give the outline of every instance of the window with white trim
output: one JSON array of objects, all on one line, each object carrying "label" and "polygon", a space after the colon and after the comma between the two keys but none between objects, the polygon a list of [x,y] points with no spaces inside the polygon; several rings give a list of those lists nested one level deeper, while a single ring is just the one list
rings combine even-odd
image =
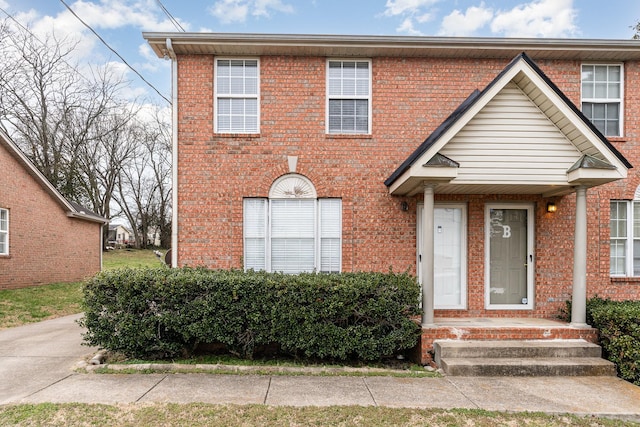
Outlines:
[{"label": "window with white trim", "polygon": [[369,134],[371,130],[371,60],[328,60],[327,67],[327,132],[331,134]]},{"label": "window with white trim", "polygon": [[0,255],[9,255],[9,211],[6,209],[0,209]]},{"label": "window with white trim", "polygon": [[244,198],[244,269],[250,269],[289,273],[314,272],[339,272],[341,268],[341,234],[342,230],[341,211],[341,199],[333,198],[316,198],[315,190],[308,179],[296,174],[288,174],[275,181],[271,189],[269,198]]},{"label": "window with white trim", "polygon": [[611,276],[640,276],[640,195],[636,193],[636,200],[628,201],[612,200],[610,203],[610,272]]},{"label": "window with white trim", "polygon": [[581,73],[582,101],[582,112],[604,136],[622,136],[623,120],[623,69],[622,65],[588,64],[583,64]]},{"label": "window with white trim", "polygon": [[215,59],[215,133],[259,133],[259,59]]}]

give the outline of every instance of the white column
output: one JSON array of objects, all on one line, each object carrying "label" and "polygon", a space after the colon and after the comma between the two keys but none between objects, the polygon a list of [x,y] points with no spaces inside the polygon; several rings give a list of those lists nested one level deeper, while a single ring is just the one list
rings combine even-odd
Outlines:
[{"label": "white column", "polygon": [[575,218],[574,251],[573,280],[571,326],[578,327],[589,327],[586,323],[586,286],[587,264],[587,208],[586,197],[587,189],[584,185],[576,188],[576,207]]},{"label": "white column", "polygon": [[424,203],[422,221],[422,246],[421,250],[422,258],[422,305],[423,313],[421,322],[423,327],[429,327],[434,325],[434,190],[435,184],[424,183]]}]

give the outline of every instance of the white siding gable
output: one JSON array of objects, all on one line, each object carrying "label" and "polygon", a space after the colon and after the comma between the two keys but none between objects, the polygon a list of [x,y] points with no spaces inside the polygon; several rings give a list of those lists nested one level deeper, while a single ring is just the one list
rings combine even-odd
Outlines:
[{"label": "white siding gable", "polygon": [[439,152],[459,163],[458,177],[452,183],[471,183],[520,184],[524,182],[531,184],[552,184],[567,183],[567,170],[583,155],[573,144],[513,81],[505,85]]}]

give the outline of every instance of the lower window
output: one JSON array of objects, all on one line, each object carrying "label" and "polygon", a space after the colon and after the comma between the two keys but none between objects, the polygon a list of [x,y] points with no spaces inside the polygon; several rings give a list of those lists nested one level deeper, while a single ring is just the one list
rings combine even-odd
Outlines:
[{"label": "lower window", "polygon": [[9,211],[6,209],[0,209],[0,255],[9,255]]},{"label": "lower window", "polygon": [[341,268],[341,199],[331,199],[289,198],[284,199],[246,198],[244,202],[244,269],[249,269],[288,273],[314,272],[339,272]]},{"label": "lower window", "polygon": [[640,200],[633,201],[610,201],[610,274],[613,276],[640,276]]}]

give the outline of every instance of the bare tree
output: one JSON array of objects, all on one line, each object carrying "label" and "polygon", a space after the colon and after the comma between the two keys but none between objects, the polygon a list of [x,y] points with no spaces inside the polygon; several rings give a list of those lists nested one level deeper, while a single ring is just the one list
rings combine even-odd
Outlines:
[{"label": "bare tree", "polygon": [[[85,204],[92,207],[95,212],[106,218],[112,218],[112,205],[115,200],[114,196],[119,187],[121,172],[134,157],[138,138],[135,125],[131,120],[134,114],[130,111],[130,107],[121,106],[122,108],[112,107],[94,123],[87,138],[80,148],[78,158],[78,172],[82,178],[78,181],[86,200]],[[103,242],[107,242],[108,230],[105,229]]]},{"label": "bare tree", "polygon": [[1,47],[3,58],[10,58],[2,62],[0,73],[0,117],[4,129],[10,133],[21,148],[53,185],[70,199],[78,199],[76,176],[73,166],[78,148],[76,142],[65,137],[64,129],[68,127],[68,122],[78,109],[83,108],[86,92],[77,73],[69,72],[68,61],[75,45],[66,41],[59,41],[52,38],[42,42],[25,33],[5,26]]},{"label": "bare tree", "polygon": [[137,245],[144,248],[156,242],[148,242],[148,235],[159,233],[161,247],[169,247],[171,231],[170,209],[171,195],[171,149],[171,139],[168,124],[162,120],[157,110],[153,119],[139,122],[139,143],[134,158],[123,168],[120,176],[118,197],[117,201],[127,219],[132,226]]},{"label": "bare tree", "polygon": [[640,39],[640,21],[637,21],[635,25],[630,28],[635,31],[635,32],[632,38],[636,40]]},{"label": "bare tree", "polygon": [[35,165],[64,196],[89,208],[100,215],[110,219],[117,214],[123,214],[129,219],[137,241],[145,246],[148,230],[157,229],[167,240],[170,236],[170,153],[170,132],[167,124],[156,115],[150,119],[140,114],[141,107],[137,100],[126,100],[124,91],[129,83],[110,72],[110,68],[85,68],[82,76],[70,62],[76,45],[66,40],[58,40],[53,36],[40,40],[24,29],[9,25],[0,21],[0,53],[6,60],[0,62],[0,126],[10,134]]}]

